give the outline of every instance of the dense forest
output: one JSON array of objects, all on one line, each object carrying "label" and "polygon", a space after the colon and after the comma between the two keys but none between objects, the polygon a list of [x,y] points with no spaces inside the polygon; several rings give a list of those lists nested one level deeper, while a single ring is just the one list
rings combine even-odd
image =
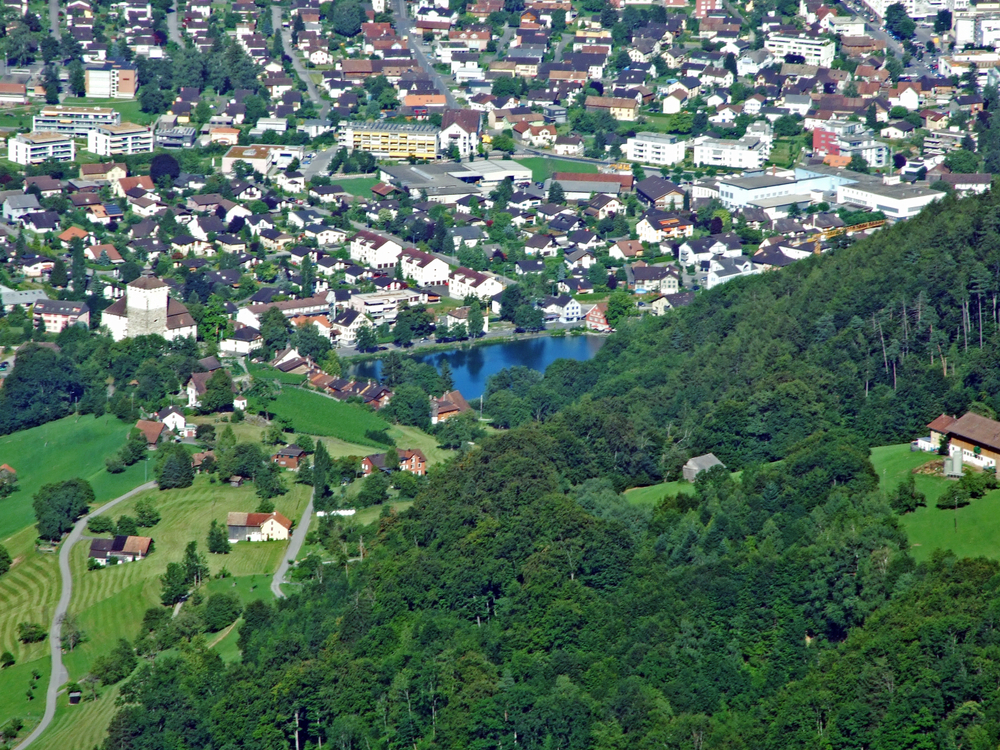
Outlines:
[{"label": "dense forest", "polygon": [[[430,475],[411,509],[398,515],[387,508],[373,527],[359,529],[326,519],[313,534],[330,549],[364,550],[362,563],[312,567],[299,592],[277,603],[248,606],[238,638],[243,662],[227,667],[196,638],[154,659],[164,618],[150,617],[139,638],[145,658],[123,689],[104,749],[441,748],[762,749],[817,748],[995,748],[1000,740],[1000,564],[939,553],[917,566],[867,456],[872,443],[912,438],[938,411],[996,410],[996,291],[1000,259],[995,201],[992,195],[958,202],[948,198],[918,218],[832,254],[707,292],[685,310],[622,327],[593,363],[556,363],[541,380],[509,374],[495,384],[508,406],[522,400],[520,426],[486,439]],[[632,507],[619,492],[673,474],[683,457],[711,448],[741,474],[717,468],[700,476],[693,495],[666,496],[655,508]]]}]

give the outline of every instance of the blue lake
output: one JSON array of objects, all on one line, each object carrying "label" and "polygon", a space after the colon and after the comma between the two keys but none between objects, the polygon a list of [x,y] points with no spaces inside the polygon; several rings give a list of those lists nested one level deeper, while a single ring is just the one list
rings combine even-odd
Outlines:
[{"label": "blue lake", "polygon": [[[554,338],[543,337],[436,352],[414,357],[417,361],[428,363],[439,369],[442,361],[447,360],[451,367],[455,386],[468,400],[479,398],[484,392],[488,378],[503,369],[514,366],[524,366],[543,372],[554,360],[561,359],[588,360],[594,356],[605,342],[605,336],[580,335]],[[366,378],[379,378],[381,373],[381,361],[376,360],[352,366],[349,371],[351,375]]]}]

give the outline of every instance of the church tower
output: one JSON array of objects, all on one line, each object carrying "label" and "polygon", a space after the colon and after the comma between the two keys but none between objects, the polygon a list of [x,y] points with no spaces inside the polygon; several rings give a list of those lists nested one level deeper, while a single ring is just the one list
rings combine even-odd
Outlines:
[{"label": "church tower", "polygon": [[165,335],[167,328],[167,311],[169,287],[156,277],[142,276],[128,284],[126,296],[127,303],[128,337],[154,334]]}]

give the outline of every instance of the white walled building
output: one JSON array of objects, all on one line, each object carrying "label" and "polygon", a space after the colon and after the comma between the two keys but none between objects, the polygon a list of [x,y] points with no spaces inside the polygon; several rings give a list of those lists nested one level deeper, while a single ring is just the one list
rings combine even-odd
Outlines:
[{"label": "white walled building", "polygon": [[777,58],[783,58],[788,54],[804,57],[805,64],[826,67],[832,66],[835,55],[835,43],[832,39],[777,35],[772,35],[765,42],[764,47]]},{"label": "white walled building", "polygon": [[627,139],[625,151],[626,159],[630,161],[659,166],[672,165],[683,162],[684,158],[684,143],[678,140],[677,136],[645,132],[641,132]]},{"label": "white walled building", "polygon": [[8,150],[7,159],[21,165],[37,164],[48,160],[61,161],[73,161],[75,157],[75,144],[70,136],[56,133],[44,132],[37,132],[28,134],[18,134],[8,139],[7,144]]},{"label": "white walled building", "polygon": [[945,193],[941,191],[902,184],[854,184],[837,186],[837,203],[855,205],[883,212],[889,220],[905,219],[916,215],[927,205],[943,197]]},{"label": "white walled building", "polygon": [[90,131],[88,135],[88,151],[103,156],[144,153],[152,152],[154,144],[152,128],[131,123],[123,123],[119,125],[102,126]]},{"label": "white walled building", "polygon": [[396,242],[373,232],[362,230],[352,237],[350,243],[350,256],[352,260],[375,269],[394,268],[402,252],[402,246]]},{"label": "white walled building", "polygon": [[695,144],[693,161],[695,166],[717,166],[735,169],[759,169],[767,160],[770,150],[769,146],[763,139],[743,136],[740,140],[729,140],[705,138],[700,142]]},{"label": "white walled building", "polygon": [[44,132],[85,137],[92,130],[98,127],[112,125],[117,125],[121,123],[121,117],[119,112],[110,108],[92,107],[79,107],[60,105],[44,106],[39,113],[33,117],[33,125],[32,129],[34,133]]},{"label": "white walled building", "polygon": [[413,279],[416,284],[422,287],[433,286],[445,286],[448,282],[450,267],[445,261],[429,253],[410,248],[402,251],[400,258],[401,270],[404,278]]},{"label": "white walled building", "polygon": [[186,337],[196,337],[198,327],[185,305],[169,297],[169,287],[157,277],[142,276],[127,284],[126,294],[102,312],[102,324],[108,327],[114,341],[119,341],[128,337],[156,334],[170,341]]}]

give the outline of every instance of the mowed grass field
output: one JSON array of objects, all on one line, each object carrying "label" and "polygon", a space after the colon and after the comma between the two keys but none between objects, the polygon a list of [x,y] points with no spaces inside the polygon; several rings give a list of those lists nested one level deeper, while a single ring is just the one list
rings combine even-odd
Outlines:
[{"label": "mowed grass field", "polygon": [[378,442],[365,436],[367,431],[379,432],[389,428],[388,423],[373,413],[354,405],[340,402],[335,399],[302,389],[286,387],[269,407],[277,416],[287,418],[291,421],[296,432],[333,437],[355,444],[378,446]]},{"label": "mowed grass field", "polygon": [[342,186],[344,191],[352,195],[367,198],[371,198],[371,188],[380,181],[377,177],[364,177],[353,179],[347,179],[342,175],[336,175],[331,177],[332,183]]},{"label": "mowed grass field", "polygon": [[578,162],[561,159],[538,156],[515,159],[519,164],[532,170],[532,179],[537,182],[546,180],[555,172],[598,173],[598,166],[593,163]]},{"label": "mowed grass field", "polygon": [[[31,746],[38,750],[88,750],[101,746],[107,735],[107,729],[114,714],[118,709],[115,703],[119,693],[119,684],[103,689],[100,697],[94,701],[85,701],[75,706],[69,705],[66,693],[62,693],[58,698],[56,714],[48,729]],[[20,737],[27,736],[23,730]]]},{"label": "mowed grass field", "polygon": [[[57,555],[35,552],[34,547],[35,536],[33,527],[25,529],[7,540],[5,544],[14,561],[12,568],[0,578],[0,651],[10,651],[16,659],[15,667],[0,670],[0,727],[14,716],[20,717],[27,728],[35,725],[44,711],[45,693],[50,667],[48,640],[34,644],[23,644],[18,641],[17,625],[22,622],[37,622],[48,631],[59,594],[59,580]],[[33,668],[42,673],[42,678],[34,691],[36,697],[29,702],[26,695]]]},{"label": "mowed grass field", "polygon": [[13,495],[0,501],[0,543],[15,533],[35,522],[32,501],[33,496],[42,485],[77,477],[90,481],[99,504],[106,502],[143,483],[144,469],[142,461],[119,474],[108,474],[103,461],[123,445],[132,426],[108,414],[97,418],[89,415],[67,417],[35,428],[0,437],[0,463],[7,463],[17,471],[19,488]]},{"label": "mowed grass field", "polygon": [[629,503],[635,505],[647,505],[656,506],[666,497],[681,494],[694,494],[694,485],[686,481],[674,481],[650,486],[630,489],[625,492],[625,496]]},{"label": "mowed grass field", "polygon": [[[154,538],[154,553],[144,560],[93,571],[87,571],[89,540],[83,540],[74,549],[71,556],[74,586],[70,610],[75,615],[90,640],[63,658],[72,679],[79,679],[87,673],[94,658],[109,651],[119,638],[134,640],[146,608],[159,606],[160,578],[169,562],[181,562],[185,546],[191,541],[198,542],[199,551],[206,554],[211,574],[215,574],[224,567],[234,576],[255,576],[257,580],[247,584],[267,588],[270,574],[276,569],[287,546],[285,542],[235,544],[230,555],[207,555],[206,536],[212,519],[224,522],[229,511],[254,511],[259,502],[250,483],[239,488],[211,483],[199,476],[192,488],[141,493],[113,510],[113,517],[129,514],[138,500],[144,498],[151,500],[163,517],[159,524],[142,532]],[[276,509],[291,519],[298,520],[309,498],[311,487],[291,483],[294,476],[286,474],[284,478],[290,492],[275,499]]]},{"label": "mowed grass field", "polygon": [[[927,497],[927,506],[900,517],[911,544],[910,552],[917,561],[926,560],[935,549],[951,550],[960,557],[984,557],[1000,560],[1000,490],[996,490],[958,510],[943,510],[936,507],[936,502],[950,482],[941,477],[916,474],[915,487]],[[890,492],[916,468],[939,458],[933,454],[910,451],[909,444],[873,448],[872,461],[879,476],[881,489]]]}]

